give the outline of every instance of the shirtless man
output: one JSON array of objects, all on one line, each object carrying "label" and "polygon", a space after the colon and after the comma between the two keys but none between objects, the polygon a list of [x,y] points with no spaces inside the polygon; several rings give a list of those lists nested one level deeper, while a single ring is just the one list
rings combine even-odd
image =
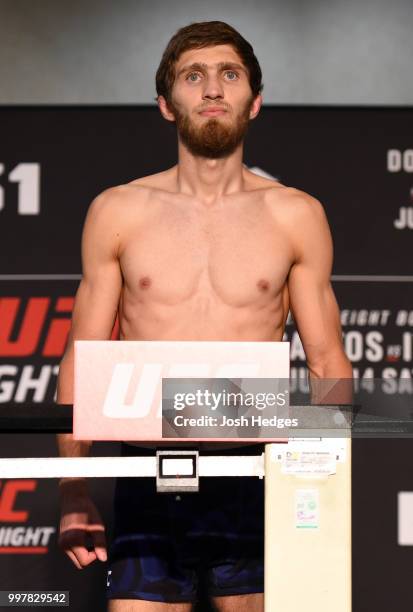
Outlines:
[{"label": "shirtless man", "polygon": [[[315,198],[292,187],[256,176],[243,165],[243,139],[249,122],[258,115],[262,101],[261,72],[251,46],[233,28],[221,22],[207,22],[184,27],[169,41],[157,73],[158,105],[165,120],[176,122],[178,137],[178,164],[170,169],[106,190],[92,202],[85,223],[82,242],[83,277],[77,293],[70,337],[59,372],[58,403],[72,403],[74,339],[109,339],[117,313],[120,321],[120,338],[126,340],[164,340],[281,341],[289,308],[293,313],[305,351],[311,378],[351,378],[351,366],[343,351],[338,308],[330,283],[333,244],[322,206]],[[214,500],[212,488],[201,504],[198,495],[181,496],[193,501],[175,501],[175,496],[155,495],[148,501],[149,492],[141,480],[118,479],[124,483],[115,500],[119,524],[114,533],[129,533],[134,543],[130,553],[116,549],[112,567],[109,612],[190,612],[194,598],[192,555],[213,540],[213,548],[226,558],[207,558],[213,606],[220,612],[262,612],[262,532],[251,523],[251,512],[262,512],[262,490],[220,490]],[[107,558],[103,523],[82,479],[61,480],[62,515],[59,542],[78,569]],[[209,505],[214,513],[222,512],[224,548],[216,533],[221,523],[214,522],[211,534],[205,525],[205,538],[191,549],[185,537],[164,550],[174,533],[153,535],[158,525],[150,518],[178,503],[199,504],[191,510],[198,521],[209,521],[199,515]],[[59,449],[62,456],[86,456],[91,443],[74,442],[71,435],[60,435]],[[238,522],[245,522],[252,533],[238,532],[236,538],[224,538],[241,495],[248,510],[239,509]],[[93,550],[86,549],[85,534],[92,536]],[[121,507],[132,506],[130,517]],[[135,543],[142,540],[141,557]],[[191,519],[190,505],[184,523]]]}]

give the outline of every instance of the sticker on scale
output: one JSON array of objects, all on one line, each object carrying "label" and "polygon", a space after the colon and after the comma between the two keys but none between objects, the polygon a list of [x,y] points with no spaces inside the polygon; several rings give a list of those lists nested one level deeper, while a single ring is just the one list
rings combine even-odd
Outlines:
[{"label": "sticker on scale", "polygon": [[319,493],[318,489],[297,489],[295,493],[295,510],[294,514],[295,520],[295,528],[319,529]]},{"label": "sticker on scale", "polygon": [[321,474],[328,475],[336,473],[336,458],[335,454],[327,451],[296,451],[286,451],[281,460],[281,472],[284,474]]},{"label": "sticker on scale", "polygon": [[347,440],[334,438],[289,438],[287,443],[278,443],[270,444],[270,457],[273,462],[283,462],[286,452],[295,452],[330,453],[334,456],[335,462],[342,463],[346,462],[347,446]]}]

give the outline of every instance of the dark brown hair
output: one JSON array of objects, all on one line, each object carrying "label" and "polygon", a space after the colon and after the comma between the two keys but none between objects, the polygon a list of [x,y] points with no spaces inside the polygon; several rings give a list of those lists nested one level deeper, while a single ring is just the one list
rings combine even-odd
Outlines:
[{"label": "dark brown hair", "polygon": [[156,74],[156,90],[158,95],[164,96],[166,100],[170,102],[170,94],[175,78],[175,65],[181,55],[187,50],[226,44],[231,45],[237,52],[248,71],[250,86],[254,96],[258,95],[263,89],[261,69],[251,44],[237,31],[227,23],[220,21],[203,22],[193,23],[178,30],[169,42],[164,52]]}]

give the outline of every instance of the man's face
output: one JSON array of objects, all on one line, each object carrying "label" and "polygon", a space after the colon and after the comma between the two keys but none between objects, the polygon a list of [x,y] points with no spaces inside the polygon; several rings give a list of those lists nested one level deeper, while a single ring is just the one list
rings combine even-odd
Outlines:
[{"label": "man's face", "polygon": [[248,128],[249,120],[257,114],[260,106],[260,97],[254,98],[249,84],[248,73],[237,53],[229,44],[186,51],[180,57],[175,67],[176,78],[172,89],[169,107],[176,121],[179,137],[193,155],[216,159],[230,155],[242,141]]}]

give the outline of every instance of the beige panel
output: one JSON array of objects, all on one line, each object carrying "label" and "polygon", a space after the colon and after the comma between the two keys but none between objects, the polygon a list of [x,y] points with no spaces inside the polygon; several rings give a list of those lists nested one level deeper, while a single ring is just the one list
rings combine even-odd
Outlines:
[{"label": "beige panel", "polygon": [[[351,612],[351,440],[346,440],[346,458],[343,463],[337,462],[335,475],[310,476],[282,474],[281,463],[275,459],[277,444],[266,445],[265,471],[265,612]],[[306,521],[317,527],[298,527],[297,523],[303,525],[307,522],[297,515],[297,500],[319,500],[318,519]]]}]

